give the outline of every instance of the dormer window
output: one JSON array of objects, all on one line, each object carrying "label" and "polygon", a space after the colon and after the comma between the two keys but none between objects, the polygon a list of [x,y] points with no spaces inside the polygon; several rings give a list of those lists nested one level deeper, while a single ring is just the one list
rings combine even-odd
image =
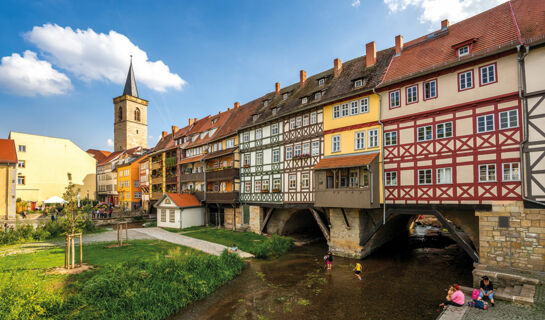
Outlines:
[{"label": "dormer window", "polygon": [[321,86],[325,84],[325,80],[327,79],[324,78],[322,78],[318,80],[318,85]]},{"label": "dormer window", "polygon": [[259,114],[253,114],[252,117],[253,121],[255,121],[259,118]]},{"label": "dormer window", "polygon": [[269,103],[269,100],[265,100],[264,102],[264,106],[267,107]]},{"label": "dormer window", "polygon": [[458,57],[461,57],[469,54],[469,46],[465,46],[458,48]]},{"label": "dormer window", "polygon": [[282,99],[285,100],[288,98],[288,93],[284,93],[282,96]]},{"label": "dormer window", "polygon": [[218,119],[216,118],[212,120],[212,124],[215,124],[216,123]]},{"label": "dormer window", "polygon": [[306,104],[308,102],[308,98],[307,97],[303,97],[301,101],[302,104]]},{"label": "dormer window", "polygon": [[322,95],[322,92],[316,92],[314,95],[314,99],[316,100],[321,99]]},{"label": "dormer window", "polygon": [[275,107],[273,108],[272,109],[272,114],[275,115],[277,114],[278,108],[279,107]]},{"label": "dormer window", "polygon": [[363,80],[361,79],[357,79],[356,81],[355,79],[354,86],[356,88],[361,87],[363,84]]}]

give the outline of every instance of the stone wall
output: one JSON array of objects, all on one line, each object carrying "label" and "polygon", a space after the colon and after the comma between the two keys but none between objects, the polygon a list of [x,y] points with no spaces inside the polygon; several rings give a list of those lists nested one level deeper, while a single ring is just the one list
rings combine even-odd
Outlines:
[{"label": "stone wall", "polygon": [[[525,209],[522,201],[505,203],[494,204],[491,211],[478,211],[474,214],[479,217],[480,263],[491,266],[537,271],[545,271],[545,209]],[[509,227],[500,227],[500,217],[506,217],[509,223]]]},{"label": "stone wall", "polygon": [[258,206],[249,206],[250,214],[250,229],[251,231],[256,233],[261,234],[261,228],[263,221],[264,218],[263,213],[263,208],[262,208]]},{"label": "stone wall", "polygon": [[[229,230],[239,230],[247,228],[247,226],[243,226],[242,223],[242,208],[240,207],[235,208],[231,207],[227,207],[225,208],[224,209],[224,227]],[[235,221],[235,223],[232,222]]]}]

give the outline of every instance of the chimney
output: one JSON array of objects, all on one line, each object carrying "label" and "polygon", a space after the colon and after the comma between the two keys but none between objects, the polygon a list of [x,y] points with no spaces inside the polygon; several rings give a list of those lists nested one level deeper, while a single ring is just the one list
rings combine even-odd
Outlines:
[{"label": "chimney", "polygon": [[373,40],[373,42],[367,43],[366,46],[366,67],[369,67],[375,64],[376,62],[376,44]]},{"label": "chimney", "polygon": [[235,102],[234,105],[234,109],[238,109],[240,107],[240,103],[239,102]]},{"label": "chimney", "polygon": [[275,95],[278,95],[280,92],[280,84],[281,83],[277,82],[275,84]]},{"label": "chimney", "polygon": [[334,59],[334,76],[335,78],[339,76],[342,70],[342,62],[339,58],[335,58],[337,59]]},{"label": "chimney", "polygon": [[400,35],[399,35],[395,37],[395,49],[396,55],[400,54],[403,48],[403,37]]},{"label": "chimney", "polygon": [[307,74],[305,70],[300,70],[300,87],[303,87],[305,83],[307,78]]},{"label": "chimney", "polygon": [[173,125],[171,127],[172,132],[173,136],[178,130],[178,127]]},{"label": "chimney", "polygon": [[188,125],[191,126],[194,122],[195,121],[191,118],[189,118],[188,121]]},{"label": "chimney", "polygon": [[193,122],[195,123],[197,120],[197,118],[195,117]]},{"label": "chimney", "polygon": [[165,138],[168,134],[168,132],[164,131],[162,131],[162,138]]},{"label": "chimney", "polygon": [[442,29],[447,29],[449,26],[449,20],[447,19],[443,20],[441,22],[441,29],[444,30]]}]

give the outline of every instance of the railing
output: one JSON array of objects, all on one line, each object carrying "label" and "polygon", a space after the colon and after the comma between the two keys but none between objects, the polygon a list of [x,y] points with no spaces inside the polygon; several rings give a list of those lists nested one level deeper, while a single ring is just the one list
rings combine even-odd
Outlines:
[{"label": "railing", "polygon": [[209,203],[235,203],[239,202],[239,192],[237,191],[231,191],[229,192],[207,192],[206,195],[206,202]]},{"label": "railing", "polygon": [[204,181],[204,173],[200,172],[202,173],[193,173],[183,174],[180,176],[180,180],[181,182],[196,181]]},{"label": "railing", "polygon": [[163,178],[161,177],[152,177],[151,182],[151,184],[162,184],[163,180]]},{"label": "railing", "polygon": [[165,159],[165,163],[166,167],[171,167],[176,165],[177,161],[177,160],[176,156],[171,156],[173,157],[169,157]]},{"label": "railing", "polygon": [[153,170],[162,168],[162,161],[158,161],[160,162],[153,162],[151,166],[152,171]]},{"label": "railing", "polygon": [[167,184],[168,183],[177,183],[177,176],[175,175],[170,175],[172,176],[167,176],[165,180]]},{"label": "railing", "polygon": [[363,188],[343,188],[329,189],[315,190],[315,207],[331,207],[354,208],[375,208],[380,206],[378,195],[378,191],[374,196],[373,203],[371,201],[371,191],[369,187]]},{"label": "railing", "polygon": [[240,176],[240,169],[238,168],[229,168],[231,169],[226,169],[215,171],[207,172],[207,176],[206,177],[207,181],[214,181],[229,180],[238,179]]},{"label": "railing", "polygon": [[152,192],[151,195],[151,200],[158,200],[163,194],[163,192],[161,191],[155,191],[157,192]]}]

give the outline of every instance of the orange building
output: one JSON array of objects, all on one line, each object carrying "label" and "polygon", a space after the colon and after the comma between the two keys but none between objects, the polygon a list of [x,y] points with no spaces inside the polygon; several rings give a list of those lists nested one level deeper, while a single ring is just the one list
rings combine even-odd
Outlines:
[{"label": "orange building", "polygon": [[135,158],[125,153],[119,160],[117,168],[117,189],[119,197],[119,203],[122,208],[127,208],[132,211],[141,208],[142,204],[142,191],[140,185],[140,162],[146,157],[142,156]]}]

